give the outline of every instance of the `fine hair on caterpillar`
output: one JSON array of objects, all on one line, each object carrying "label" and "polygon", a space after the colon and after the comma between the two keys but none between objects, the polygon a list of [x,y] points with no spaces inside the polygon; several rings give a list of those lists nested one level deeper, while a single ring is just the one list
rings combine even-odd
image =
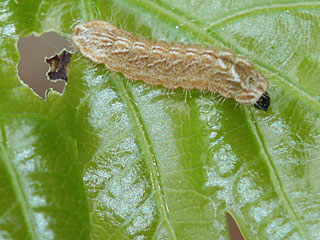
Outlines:
[{"label": "fine hair on caterpillar", "polygon": [[218,92],[223,98],[233,98],[237,103],[253,105],[257,108],[266,111],[270,104],[270,98],[267,92],[269,86],[269,82],[265,76],[254,68],[251,62],[240,56],[238,56],[229,50],[223,50],[219,49],[214,46],[204,46],[193,44],[169,43],[162,41],[150,41],[145,38],[133,35],[125,30],[119,29],[114,25],[108,22],[102,21],[93,21],[78,24],[74,29],[72,37],[72,41],[75,48],[92,61],[99,64],[104,64],[109,69],[115,72],[120,72],[129,79],[134,80],[140,80],[150,85],[160,85],[168,89],[182,88],[186,90],[196,89],[199,90],[206,90],[210,92]]}]

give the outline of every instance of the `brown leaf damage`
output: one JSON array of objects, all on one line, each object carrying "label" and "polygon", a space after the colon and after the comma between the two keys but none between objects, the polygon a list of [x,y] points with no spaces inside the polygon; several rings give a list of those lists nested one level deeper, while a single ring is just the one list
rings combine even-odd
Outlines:
[{"label": "brown leaf damage", "polygon": [[63,80],[67,82],[68,81],[67,70],[68,67],[70,63],[71,55],[72,57],[71,53],[64,49],[61,52],[49,58],[47,58],[45,59],[46,63],[50,66],[49,70],[47,73],[48,79],[53,81],[58,80]]}]

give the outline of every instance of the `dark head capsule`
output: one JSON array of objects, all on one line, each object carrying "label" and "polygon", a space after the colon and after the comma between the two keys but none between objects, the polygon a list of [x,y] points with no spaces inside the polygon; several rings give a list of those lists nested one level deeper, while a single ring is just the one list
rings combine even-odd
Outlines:
[{"label": "dark head capsule", "polygon": [[257,109],[261,109],[265,111],[267,111],[268,108],[270,104],[270,97],[268,93],[269,92],[265,92],[257,101],[254,105]]}]

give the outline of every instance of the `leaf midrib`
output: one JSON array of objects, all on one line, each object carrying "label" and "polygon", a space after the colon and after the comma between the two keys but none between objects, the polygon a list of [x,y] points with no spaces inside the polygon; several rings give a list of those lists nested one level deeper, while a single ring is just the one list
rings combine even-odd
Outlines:
[{"label": "leaf midrib", "polygon": [[244,111],[246,116],[249,126],[256,140],[257,144],[261,150],[261,155],[264,160],[267,164],[270,170],[270,179],[276,192],[278,195],[279,199],[281,199],[284,204],[283,205],[295,223],[296,227],[298,231],[304,239],[312,239],[304,224],[303,224],[301,220],[301,216],[295,211],[291,201],[284,189],[280,177],[272,160],[271,154],[269,152],[268,148],[263,140],[261,131],[258,125],[258,122],[251,108],[249,111],[246,107]]},{"label": "leaf midrib", "polygon": [[300,8],[314,8],[318,5],[320,8],[320,3],[318,2],[293,2],[289,3],[280,3],[269,5],[256,5],[249,7],[235,10],[223,16],[219,19],[215,21],[206,28],[206,31],[210,32],[211,31],[215,28],[222,25],[225,25],[238,19],[252,15],[255,15],[259,13],[265,13],[265,12],[269,13],[281,11],[286,10],[290,10]]},{"label": "leaf midrib", "polygon": [[158,204],[161,217],[163,221],[167,225],[169,233],[172,239],[176,240],[177,238],[174,230],[166,207],[166,203],[161,190],[161,186],[160,173],[157,166],[157,162],[153,148],[153,145],[148,135],[144,122],[141,118],[138,109],[134,103],[131,95],[123,81],[119,81],[118,82],[116,78],[113,82],[117,87],[123,99],[127,104],[127,108],[130,116],[133,123],[137,138],[140,143],[141,148],[143,148],[141,151],[144,155],[145,162],[149,170],[153,187]]},{"label": "leaf midrib", "polygon": [[[7,147],[1,144],[0,147],[0,155],[2,160],[3,158],[3,163],[10,177],[13,191],[16,197],[16,200],[23,216],[26,227],[27,228],[31,238],[35,240],[38,239],[36,232],[34,219],[31,213],[31,207],[24,193],[22,184],[20,180],[19,175],[15,169],[14,165],[12,163],[7,154]],[[5,133],[5,128],[4,128],[2,123],[1,122],[2,136],[2,140],[5,144],[6,140]]]}]

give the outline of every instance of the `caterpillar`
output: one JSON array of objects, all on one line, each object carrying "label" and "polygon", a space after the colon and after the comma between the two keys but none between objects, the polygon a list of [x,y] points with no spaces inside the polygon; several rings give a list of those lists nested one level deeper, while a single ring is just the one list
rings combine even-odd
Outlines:
[{"label": "caterpillar", "polygon": [[171,89],[182,88],[188,90],[192,89],[205,90],[212,92],[218,92],[223,98],[233,98],[236,102],[249,105],[250,104],[259,109],[266,111],[270,104],[270,98],[267,90],[269,86],[269,82],[265,76],[254,68],[252,63],[228,50],[222,50],[212,46],[204,46],[193,44],[173,43],[169,43],[162,41],[150,41],[145,38],[133,35],[125,30],[119,29],[111,23],[103,21],[92,21],[79,24],[73,29],[72,40],[75,49],[79,50],[81,54],[98,64],[104,64],[109,69],[115,72],[120,72],[129,79],[136,80],[140,80],[151,85],[161,85],[166,88]]}]

